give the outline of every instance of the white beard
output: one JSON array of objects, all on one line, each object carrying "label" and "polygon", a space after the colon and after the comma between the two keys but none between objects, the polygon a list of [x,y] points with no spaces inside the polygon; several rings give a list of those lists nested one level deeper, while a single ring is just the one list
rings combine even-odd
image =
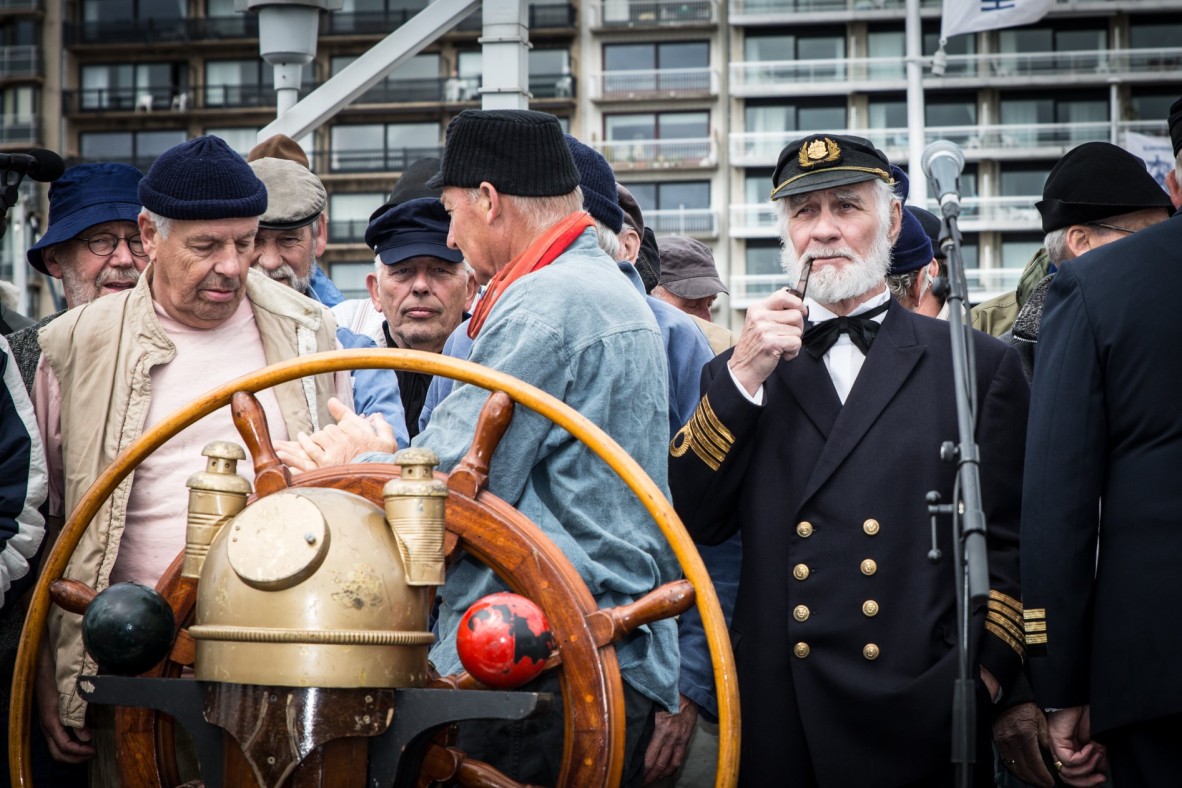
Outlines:
[{"label": "white beard", "polygon": [[812,270],[805,293],[822,305],[829,305],[860,296],[882,284],[890,268],[890,251],[889,228],[884,226],[875,239],[866,256],[862,257],[850,247],[817,247],[808,249],[798,256],[789,239],[782,245],[781,264],[791,283],[797,283],[804,265],[818,258],[844,257],[851,263],[841,266],[826,266]]}]

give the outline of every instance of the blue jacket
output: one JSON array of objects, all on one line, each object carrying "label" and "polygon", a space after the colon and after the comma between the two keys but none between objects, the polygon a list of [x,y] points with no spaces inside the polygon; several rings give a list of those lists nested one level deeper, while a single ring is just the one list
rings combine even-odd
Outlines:
[{"label": "blue jacket", "polygon": [[[598,249],[594,230],[587,230],[552,264],[517,281],[503,293],[470,351],[470,360],[524,380],[562,400],[603,429],[629,453],[667,495],[666,369],[660,331],[642,299],[624,280],[613,274],[615,263]],[[666,539],[641,503],[607,465],[562,428],[520,406],[491,463],[489,491],[514,505],[545,532],[573,564],[602,608],[627,604],[681,574]],[[638,691],[671,709],[677,702],[678,650],[675,622],[664,619],[616,646],[623,678]],[[439,641],[430,653],[435,666],[444,674],[460,670],[454,635],[460,618],[473,602],[504,587],[491,570],[468,556],[449,569],[439,612]],[[440,456],[442,470],[450,470],[467,452],[487,391],[461,383],[439,407],[414,444],[431,448]],[[389,461],[389,456],[369,454],[357,460]]]},{"label": "blue jacket", "polygon": [[[691,417],[700,397],[700,380],[703,367],[714,357],[708,342],[692,319],[672,305],[650,296],[644,298],[660,329],[667,361],[670,438]],[[681,652],[679,692],[695,703],[708,719],[718,719],[712,664],[701,619],[695,607],[679,618],[679,640]],[[721,545],[711,547],[699,546],[699,550],[710,574],[728,625],[738,590],[738,577],[741,561],[741,538],[737,535]],[[425,429],[435,406],[452,391],[454,380],[437,375],[431,383],[420,419],[420,429]],[[445,344],[442,354],[467,359],[473,343],[468,335],[466,321],[454,331]],[[617,262],[618,266],[640,294],[644,295],[644,285],[634,266],[626,262]]]},{"label": "blue jacket", "polygon": [[[405,412],[403,407],[396,373],[389,369],[363,369],[351,371],[355,412],[364,415],[381,414],[391,426],[399,447],[409,446],[409,436],[405,423]],[[341,293],[317,265],[313,265],[313,275],[307,296],[329,308],[343,301]],[[378,348],[377,344],[370,338],[354,332],[347,328],[339,326],[336,331],[339,344],[346,349]]]}]

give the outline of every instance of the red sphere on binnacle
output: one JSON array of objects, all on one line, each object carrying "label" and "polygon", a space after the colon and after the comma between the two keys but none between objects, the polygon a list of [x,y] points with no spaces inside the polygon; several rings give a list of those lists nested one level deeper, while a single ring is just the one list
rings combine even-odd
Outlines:
[{"label": "red sphere on binnacle", "polygon": [[508,592],[500,592],[482,598],[472,605],[462,618],[457,635],[457,648],[460,659],[466,670],[481,683],[499,689],[512,689],[528,682],[541,672],[555,645],[555,640],[544,614],[534,602],[522,596]]}]

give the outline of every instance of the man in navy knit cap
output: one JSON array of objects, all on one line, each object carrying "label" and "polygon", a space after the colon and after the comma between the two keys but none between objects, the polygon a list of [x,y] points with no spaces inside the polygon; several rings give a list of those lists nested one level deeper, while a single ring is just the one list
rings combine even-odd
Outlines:
[{"label": "man in navy knit cap", "polygon": [[[443,186],[442,203],[451,216],[448,245],[459,250],[488,288],[466,330],[474,340],[469,359],[522,379],[561,399],[607,432],[667,492],[668,397],[662,336],[651,311],[598,243],[594,220],[585,210],[579,174],[555,117],[534,111],[466,111],[450,122],[440,176],[427,184]],[[601,607],[630,603],[680,573],[666,539],[642,505],[611,470],[568,432],[520,408],[499,445],[487,488],[531,519],[568,557]],[[676,709],[679,650],[675,622],[663,619],[615,644],[624,683],[625,743],[623,785],[643,784],[644,755],[657,708]],[[471,757],[488,762],[519,782],[553,785],[563,758],[561,703],[557,704],[538,720],[461,726],[458,744]],[[449,568],[439,612],[437,644],[430,650],[433,663],[443,675],[460,671],[455,635],[462,614],[478,599],[505,586],[477,559],[465,556]],[[441,470],[450,470],[466,452],[487,392],[474,386],[460,384],[436,409],[429,424],[411,443],[437,452]],[[315,434],[312,456],[288,458],[307,467],[358,460],[390,461],[391,445],[360,425],[342,420],[342,430]],[[524,686],[531,691],[557,692],[558,679],[550,672]]]},{"label": "man in navy knit cap", "polygon": [[[328,310],[250,268],[259,218],[267,208],[267,190],[248,165],[218,137],[205,136],[180,144],[160,155],[140,184],[139,234],[150,262],[135,287],[67,312],[45,328],[40,338],[43,354],[34,380],[33,398],[48,460],[51,514],[68,515],[100,472],[142,433],[204,391],[272,363],[337,347],[335,324]],[[206,467],[201,449],[212,441],[236,439],[228,407],[198,421],[152,454],[101,508],[79,544],[65,574],[100,591],[113,583],[131,581],[153,586],[185,545],[186,478]],[[76,686],[78,677],[98,669],[83,649],[80,617],[55,608],[50,615],[48,649],[43,649],[36,692],[41,719],[55,757],[77,763],[100,754],[92,766],[92,780],[105,785],[115,748],[109,715],[95,709],[90,719]],[[331,424],[327,402],[334,395],[352,405],[347,372],[286,383],[258,394],[274,438],[287,438]]]}]

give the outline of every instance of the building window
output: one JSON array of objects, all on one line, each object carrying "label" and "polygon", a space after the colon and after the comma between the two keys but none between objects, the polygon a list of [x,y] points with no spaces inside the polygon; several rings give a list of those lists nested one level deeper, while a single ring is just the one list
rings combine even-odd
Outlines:
[{"label": "building window", "polygon": [[999,196],[1008,197],[1028,196],[1041,199],[1045,183],[1051,168],[1051,163],[1045,164],[1007,164],[999,171]]},{"label": "building window", "polygon": [[403,171],[410,164],[420,159],[439,156],[441,131],[439,122],[368,124],[358,125],[335,125],[331,132],[331,170],[336,172]]},{"label": "building window", "polygon": [[36,46],[41,44],[39,26],[35,19],[29,18],[16,17],[8,20],[0,20],[0,45],[6,48],[21,46]]},{"label": "building window", "polygon": [[[1143,17],[1139,16],[1131,19],[1129,34],[1129,47],[1136,49],[1163,49],[1176,48],[1182,40],[1182,25],[1176,17],[1167,18]],[[1172,62],[1176,68],[1176,59]]]},{"label": "building window", "polygon": [[868,77],[877,80],[902,80],[906,78],[904,56],[905,58],[905,34],[903,29],[892,26],[887,28],[869,30],[867,34],[867,55],[874,61],[868,65]]},{"label": "building window", "polygon": [[[564,48],[531,49],[528,54],[528,88],[534,99],[572,98],[575,94],[575,80],[571,73],[569,49]],[[457,58],[457,77],[447,80],[445,90],[447,102],[478,101],[483,73],[482,52],[477,50],[459,52]]]},{"label": "building window", "polygon": [[83,0],[83,19],[87,22],[111,22],[123,20],[144,20],[167,21],[185,19],[187,15],[187,0]]},{"label": "building window", "polygon": [[[415,55],[388,74],[384,80],[373,87],[358,99],[358,103],[438,102],[443,100],[443,80],[440,69],[441,59],[437,53]],[[356,56],[336,56],[331,59],[331,72],[334,77],[356,60]]]},{"label": "building window", "polygon": [[257,138],[258,128],[207,128],[205,134],[219,137],[234,151],[245,157],[258,142]]},{"label": "building window", "polygon": [[[1042,246],[1044,236],[1039,233],[1012,233],[1001,236],[1001,267],[1018,271],[1022,270],[1034,255]],[[1016,286],[1016,276],[1013,282]]]},{"label": "building window", "polygon": [[1026,54],[1046,52],[1066,52],[1095,51],[1108,49],[1108,31],[1105,21],[1097,25],[1085,26],[1027,27],[998,30],[999,51],[1003,54]]},{"label": "building window", "polygon": [[625,44],[608,44],[603,47],[604,67],[604,98],[621,97],[643,94],[691,93],[708,94],[711,90],[709,64],[709,41],[676,42]]},{"label": "building window", "polygon": [[635,114],[604,115],[605,139],[610,143],[616,143],[605,150],[605,156],[610,162],[644,166],[659,164],[693,164],[710,158],[709,112],[696,112],[635,113]]},{"label": "building window", "polygon": [[32,86],[19,86],[0,89],[0,143],[9,143],[14,144],[35,142],[38,135],[37,92]]},{"label": "building window", "polygon": [[346,299],[360,298],[369,299],[369,294],[366,285],[366,275],[374,271],[374,265],[372,260],[360,262],[339,262],[331,264],[327,273]]},{"label": "building window", "polygon": [[745,130],[750,133],[766,133],[804,131],[828,131],[832,132],[844,130],[847,126],[846,106],[844,100],[817,99],[798,104],[766,103],[755,100],[749,101],[745,108]]},{"label": "building window", "polygon": [[146,172],[156,158],[166,150],[185,141],[187,137],[185,129],[168,130],[128,132],[104,132],[84,133],[80,135],[81,158],[93,162],[121,162],[130,164]]},{"label": "building window", "polygon": [[840,28],[818,28],[805,35],[799,35],[789,32],[779,32],[752,34],[747,36],[744,43],[744,59],[749,62],[770,62],[792,60],[810,60],[841,59],[846,57],[846,39],[844,30]]},{"label": "building window", "polygon": [[[781,242],[777,239],[749,239],[746,243],[744,272],[746,276],[763,276],[781,278],[785,275],[781,264]],[[759,298],[770,294],[783,282],[773,281],[758,284],[750,283],[745,288],[747,298]]]},{"label": "building window", "polygon": [[1167,121],[1172,103],[1178,99],[1178,92],[1173,90],[1161,90],[1147,89],[1143,90],[1134,88],[1131,92],[1129,99],[1130,120],[1154,121],[1164,125]]},{"label": "building window", "polygon": [[180,63],[167,63],[159,63],[86,65],[81,68],[82,89],[80,106],[84,110],[159,110],[172,108],[182,94],[187,95],[187,65]]},{"label": "building window", "polygon": [[1003,133],[1002,145],[1041,146],[1073,145],[1088,141],[1109,139],[1109,101],[1103,91],[1071,94],[1036,94],[1028,93],[1001,95],[999,102],[999,117],[1002,125],[1018,127]]},{"label": "building window", "polygon": [[773,187],[772,180],[774,170],[765,168],[749,168],[744,171],[744,202],[749,205],[770,202],[770,193]]},{"label": "building window", "polygon": [[711,186],[709,181],[662,181],[658,182],[631,182],[623,184],[631,191],[642,211],[646,227],[651,227],[656,235],[716,235],[714,215],[711,209]]},{"label": "building window", "polygon": [[380,193],[331,194],[329,214],[330,219],[329,240],[334,243],[364,243],[364,235],[372,213],[385,202],[386,196]]},{"label": "building window", "polygon": [[976,126],[977,122],[977,106],[975,94],[940,94],[936,96],[929,96],[925,103],[925,126],[930,127],[936,127]]}]

